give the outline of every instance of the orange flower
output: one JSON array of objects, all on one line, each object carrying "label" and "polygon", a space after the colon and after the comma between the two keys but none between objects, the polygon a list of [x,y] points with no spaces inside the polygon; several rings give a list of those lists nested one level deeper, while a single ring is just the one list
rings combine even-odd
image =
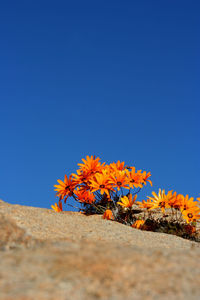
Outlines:
[{"label": "orange flower", "polygon": [[177,195],[175,191],[173,194],[172,192],[170,199],[169,197],[168,203],[171,208],[178,209],[180,208],[180,204],[179,199],[177,202]]},{"label": "orange flower", "polygon": [[73,179],[71,174],[68,180],[67,175],[65,175],[65,177],[64,182],[58,179],[57,182],[58,180],[59,185],[55,185],[53,186],[57,188],[54,190],[58,192],[56,194],[61,200],[65,197],[66,197],[65,202],[68,196],[73,196],[73,191],[76,185],[76,181],[75,183]]},{"label": "orange flower", "polygon": [[152,181],[148,179],[151,175],[151,174],[149,171],[148,174],[145,170],[142,174],[143,178],[143,184],[147,185],[146,184],[147,180],[150,184],[152,187]]},{"label": "orange flower", "polygon": [[82,183],[87,185],[88,184],[90,179],[91,179],[91,173],[88,171],[77,170],[77,174],[72,174],[74,178],[74,182],[76,182],[76,185],[82,184]]},{"label": "orange flower", "polygon": [[117,202],[117,204],[121,205],[123,207],[128,208],[132,208],[133,205],[137,197],[137,195],[134,196],[134,198],[132,198],[132,194],[129,194],[128,197],[126,196],[121,197],[121,202]]},{"label": "orange flower", "polygon": [[94,194],[88,191],[82,190],[83,189],[78,189],[75,191],[74,192],[77,197],[79,201],[80,202],[84,203],[88,203],[90,204],[94,202],[95,202],[95,198]]},{"label": "orange flower", "polygon": [[125,171],[116,171],[112,174],[110,174],[109,181],[110,185],[111,183],[113,187],[117,187],[117,191],[118,190],[123,187],[128,189],[129,188],[128,185],[128,179]]},{"label": "orange flower", "polygon": [[132,188],[136,187],[137,189],[138,187],[142,188],[143,177],[141,173],[141,170],[137,171],[136,173],[135,168],[136,167],[131,167],[131,171],[127,170],[126,169],[126,173],[128,177],[129,183],[129,187]]},{"label": "orange flower", "polygon": [[103,169],[102,173],[97,173],[94,175],[94,179],[90,181],[90,184],[91,192],[96,192],[94,191],[100,190],[100,193],[103,195],[105,192],[110,198],[109,190],[113,190],[112,186],[111,185],[108,181],[108,174]]},{"label": "orange flower", "polygon": [[137,204],[138,204],[140,208],[145,208],[150,209],[152,206],[152,201],[148,199],[147,199],[146,203],[145,200],[142,200],[142,204],[141,202],[137,202]]},{"label": "orange flower", "polygon": [[104,218],[102,219],[113,220],[114,220],[114,217],[112,211],[109,209],[107,209],[104,213],[102,217]]},{"label": "orange flower", "polygon": [[99,161],[100,159],[99,157],[95,158],[95,156],[90,156],[92,157],[86,156],[86,159],[82,159],[83,163],[78,164],[78,165],[82,171],[87,173],[91,175],[96,173],[97,172],[101,171],[105,163],[101,164]]},{"label": "orange flower", "polygon": [[117,163],[114,163],[114,162],[109,165],[110,169],[113,171],[117,171],[117,170],[121,171],[125,169],[125,165],[124,167],[125,162],[120,162],[118,159]]},{"label": "orange flower", "polygon": [[200,210],[197,206],[196,208],[189,208],[188,210],[184,210],[182,213],[183,218],[185,219],[187,223],[194,222],[196,222],[197,219],[200,219]]},{"label": "orange flower", "polygon": [[143,224],[144,226],[145,220],[136,220],[135,222],[131,227],[139,229],[142,228]]},{"label": "orange flower", "polygon": [[59,207],[56,202],[54,207],[54,205],[51,205],[52,209],[56,211],[56,212],[60,212],[63,211],[62,207],[62,203],[60,200],[59,205]]},{"label": "orange flower", "polygon": [[166,190],[163,190],[159,189],[159,191],[158,195],[154,192],[152,192],[152,195],[155,197],[149,197],[148,195],[148,198],[151,202],[152,200],[151,207],[150,209],[161,208],[161,209],[163,213],[165,212],[165,208],[169,208],[170,207],[168,201],[170,197],[171,199],[172,191],[169,191],[166,196],[165,191]]},{"label": "orange flower", "polygon": [[181,204],[181,210],[188,210],[188,209],[197,207],[197,203],[193,201],[195,200],[194,199],[193,197],[189,198],[189,195],[185,195],[187,196],[183,197],[183,200]]},{"label": "orange flower", "polygon": [[182,210],[180,211],[186,210],[190,208],[196,207],[197,203],[193,201],[194,199],[193,197],[189,198],[189,197],[187,194],[185,197],[181,194],[178,194],[176,197],[176,193],[174,193],[174,197],[169,201],[170,206],[176,209]]},{"label": "orange flower", "polygon": [[173,203],[171,206],[173,207],[173,208],[181,210],[181,208],[184,204],[184,196],[181,194],[179,194],[174,198]]}]

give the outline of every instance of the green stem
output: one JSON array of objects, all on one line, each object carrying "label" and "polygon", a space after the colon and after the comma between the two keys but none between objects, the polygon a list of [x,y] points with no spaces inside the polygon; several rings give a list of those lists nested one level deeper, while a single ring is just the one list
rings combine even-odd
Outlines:
[{"label": "green stem", "polygon": [[134,193],[131,194],[134,195],[138,194],[141,190],[141,188],[139,188],[139,190]]}]

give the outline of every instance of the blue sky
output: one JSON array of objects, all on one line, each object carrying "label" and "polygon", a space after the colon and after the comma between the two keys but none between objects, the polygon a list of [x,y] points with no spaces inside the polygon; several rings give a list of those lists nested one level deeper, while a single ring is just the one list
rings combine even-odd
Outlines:
[{"label": "blue sky", "polygon": [[[106,163],[121,160],[140,169],[152,172],[153,187],[144,188],[139,199],[161,188],[196,197],[200,196],[200,167],[199,116],[200,42],[199,35],[200,25],[199,16],[200,6],[199,1],[86,1],[36,1],[1,1],[0,6],[0,134],[1,141],[0,172],[0,198],[10,203],[50,208],[50,205],[56,201],[53,185],[66,174],[76,171],[78,163],[88,155],[97,155]],[[67,210],[73,209],[65,206]]]}]

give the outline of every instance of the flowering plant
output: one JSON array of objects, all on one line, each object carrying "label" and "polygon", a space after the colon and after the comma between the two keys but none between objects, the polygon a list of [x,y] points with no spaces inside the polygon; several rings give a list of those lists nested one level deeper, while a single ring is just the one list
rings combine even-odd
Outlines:
[{"label": "flowering plant", "polygon": [[[66,174],[64,180],[57,180],[59,184],[55,186],[56,195],[59,197],[59,203],[51,207],[57,211],[62,211],[62,201],[66,202],[69,197],[73,197],[78,202],[82,204],[82,208],[80,210],[90,213],[105,213],[106,209],[113,209],[122,206],[131,208],[135,201],[138,193],[142,188],[148,182],[152,185],[150,178],[151,174],[140,170],[136,171],[134,167],[125,166],[125,163],[119,161],[116,163],[106,164],[100,162],[100,158],[96,158],[95,156],[87,156],[86,159],[82,159],[83,163],[78,164],[79,168],[75,174],[71,174],[68,178]],[[135,197],[133,199],[131,191],[137,189],[134,193]]]},{"label": "flowering plant", "polygon": [[[147,201],[138,202],[139,207],[142,209],[146,209],[146,215],[145,217],[146,221],[140,226],[144,228],[143,229],[156,231],[160,231],[174,234],[179,235],[183,237],[196,239],[197,228],[197,224],[200,220],[200,211],[199,202],[200,198],[197,198],[197,201],[194,201],[194,198],[187,195],[177,194],[176,192],[170,191],[166,194],[164,190],[159,189],[158,194],[152,192],[153,197],[147,197]],[[160,215],[156,219],[156,212],[161,211]]]},{"label": "flowering plant", "polygon": [[[62,202],[66,203],[67,199],[71,197],[82,205],[79,210],[87,214],[95,213],[103,215],[103,219],[114,220],[133,227],[145,230],[159,231],[163,227],[163,232],[175,233],[181,232],[181,236],[196,233],[196,228],[197,220],[200,219],[200,210],[197,201],[187,195],[185,197],[172,191],[166,192],[160,188],[158,194],[152,192],[153,197],[147,197],[147,201],[136,202],[137,196],[141,189],[149,182],[152,187],[151,176],[152,173],[140,170],[136,171],[135,167],[126,166],[124,162],[120,162],[108,164],[101,163],[99,157],[91,156],[87,156],[86,159],[82,159],[82,163],[78,163],[79,169],[68,177],[65,175],[64,181],[57,179],[58,183],[55,187],[56,194],[59,198],[59,202],[51,206],[56,212],[62,212]],[[156,219],[153,215],[153,211],[159,211],[161,215]],[[175,228],[173,232],[172,227]]]}]

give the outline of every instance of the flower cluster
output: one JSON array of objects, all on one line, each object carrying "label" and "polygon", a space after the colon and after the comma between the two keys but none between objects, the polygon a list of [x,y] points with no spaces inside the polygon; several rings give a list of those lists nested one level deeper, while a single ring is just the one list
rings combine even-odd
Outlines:
[{"label": "flower cluster", "polygon": [[[185,196],[181,194],[177,194],[176,192],[170,191],[166,194],[164,190],[159,189],[158,195],[154,192],[152,192],[153,197],[147,197],[147,201],[142,200],[142,203],[138,203],[141,208],[147,208],[148,211],[155,209],[160,208],[163,214],[165,214],[166,210],[169,209],[171,210],[171,216],[178,220],[184,219],[187,223],[196,223],[197,220],[200,219],[200,208],[197,201],[194,201],[194,199],[192,196],[191,198],[187,195]],[[200,200],[200,198],[197,198],[197,200]]]},{"label": "flower cluster", "polygon": [[[140,170],[136,171],[135,167],[127,167],[124,162],[120,162],[108,164],[101,163],[99,157],[91,156],[92,157],[87,156],[86,159],[82,159],[82,163],[78,164],[79,168],[76,173],[72,174],[68,178],[66,174],[63,182],[59,178],[58,183],[55,187],[56,194],[59,198],[59,203],[51,207],[58,212],[62,211],[62,201],[67,202],[68,197],[72,197],[77,201],[83,205],[83,210],[88,212],[105,213],[106,218],[111,215],[105,210],[115,208],[118,204],[126,207],[127,203],[131,208],[136,199],[136,195],[144,185],[148,182],[152,185],[150,178],[151,174],[152,173]],[[131,190],[135,189],[135,196],[132,200]]]},{"label": "flower cluster", "polygon": [[[149,182],[152,187],[151,174],[152,173],[140,170],[136,171],[135,167],[126,166],[124,162],[120,162],[108,164],[101,163],[99,157],[91,156],[87,156],[86,159],[82,159],[82,163],[77,164],[79,167],[77,171],[69,176],[65,175],[64,181],[58,179],[58,183],[55,187],[56,194],[59,198],[59,202],[51,206],[56,212],[62,212],[62,202],[66,203],[67,199],[71,197],[80,204],[79,210],[87,214],[96,213],[102,214],[103,219],[112,220],[134,227],[138,229],[156,231],[171,233],[184,237],[191,238],[193,234],[197,232],[196,229],[197,221],[200,220],[200,208],[199,204],[200,198],[195,201],[187,195],[185,196],[172,191],[166,192],[160,188],[158,194],[152,191],[152,196],[141,202],[136,202],[137,195],[144,186]],[[159,218],[152,217],[154,211],[159,213]]]}]

